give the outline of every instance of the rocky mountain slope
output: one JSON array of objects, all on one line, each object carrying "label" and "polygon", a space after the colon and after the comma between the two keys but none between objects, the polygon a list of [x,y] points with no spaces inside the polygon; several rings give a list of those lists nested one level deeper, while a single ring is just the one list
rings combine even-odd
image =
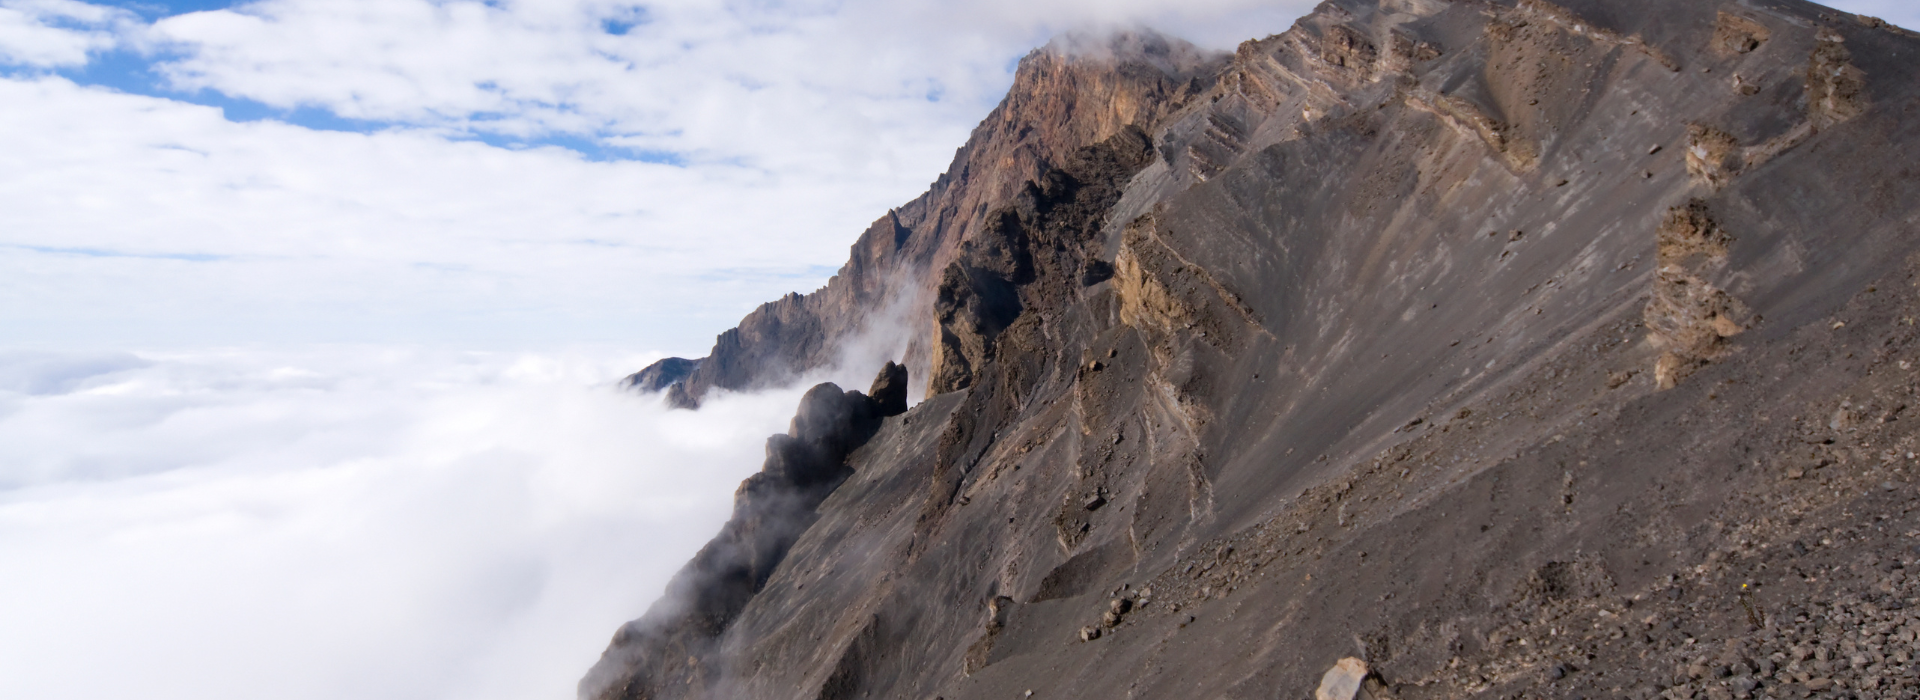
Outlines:
[{"label": "rocky mountain slope", "polygon": [[1309,697],[1343,657],[1364,661],[1367,694],[1394,697],[1918,697],[1915,480],[1920,373],[1920,40],[1904,30],[1794,0],[1330,0],[1287,32],[1214,57],[1158,36],[1125,36],[1098,50],[1050,47],[1023,60],[1014,89],[926,196],[880,219],[827,289],[763,306],[678,381],[645,375],[690,407],[708,390],[777,384],[843,358],[840,348],[903,324],[905,369],[929,396],[904,412],[902,367],[888,367],[869,396],[818,387],[739,496],[734,520],[645,618],[627,624],[580,686],[583,699],[646,698]]}]

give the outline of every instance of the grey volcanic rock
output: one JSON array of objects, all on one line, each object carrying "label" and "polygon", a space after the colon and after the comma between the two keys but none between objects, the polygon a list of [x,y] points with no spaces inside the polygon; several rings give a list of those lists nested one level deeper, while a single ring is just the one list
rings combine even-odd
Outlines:
[{"label": "grey volcanic rock", "polygon": [[1072,129],[1014,185],[969,200],[980,214],[911,269],[933,271],[912,333],[924,339],[931,397],[846,447],[844,463],[769,569],[756,569],[696,637],[623,632],[584,689],[588,698],[1305,697],[1342,657],[1366,662],[1365,693],[1395,698],[1920,696],[1915,535],[1920,529],[1920,297],[1920,38],[1885,24],[1790,0],[1517,0],[1332,0],[1282,34],[1249,42],[1172,90],[1145,89],[1174,74],[1154,62],[1065,50],[1030,56],[1008,105],[1074,104],[1071,85],[1127,103],[1111,128]]},{"label": "grey volcanic rock", "polygon": [[647,393],[658,393],[680,383],[699,366],[701,361],[670,357],[658,361],[644,369],[627,377],[621,382],[621,386]]},{"label": "grey volcanic rock", "polygon": [[[903,365],[923,377],[932,357],[927,335],[918,331],[931,326],[932,300],[944,269],[960,254],[961,245],[997,218],[996,210],[1076,151],[1125,130],[1156,123],[1197,95],[1224,63],[1224,57],[1205,53],[1182,41],[1147,32],[1118,35],[1098,43],[1064,38],[1023,58],[1008,96],[974,131],[949,168],[924,195],[882,216],[853,244],[849,261],[823,288],[805,295],[793,293],[755,309],[735,328],[720,334],[709,356],[668,399],[676,405],[694,408],[710,389],[748,390],[788,384],[808,371],[841,362],[840,349],[851,342],[882,336],[904,347]],[[896,338],[901,323],[913,332]]]},{"label": "grey volcanic rock", "polygon": [[[817,517],[813,509],[850,473],[846,456],[871,438],[883,419],[904,412],[904,387],[879,400],[824,382],[805,393],[788,432],[768,438],[764,468],[743,482],[736,493],[733,515],[720,534],[670,581],[666,595],[641,618],[622,627],[600,661],[580,684],[582,697],[653,697],[648,687],[668,680],[697,689],[714,678],[698,659],[713,652],[718,638],[760,590],[792,545]],[[905,382],[904,369],[890,362],[875,383],[891,386]]]},{"label": "grey volcanic rock", "polygon": [[888,361],[873,382],[868,392],[878,412],[884,416],[900,415],[908,410],[908,383],[909,375],[905,366]]}]

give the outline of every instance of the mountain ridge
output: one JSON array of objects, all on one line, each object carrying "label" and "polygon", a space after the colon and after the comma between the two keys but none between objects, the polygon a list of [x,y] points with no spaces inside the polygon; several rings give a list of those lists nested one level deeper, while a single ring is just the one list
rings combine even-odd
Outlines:
[{"label": "mountain ridge", "polygon": [[[908,299],[903,359],[929,398],[876,426],[753,594],[697,648],[652,646],[623,630],[581,691],[585,698],[1299,697],[1345,656],[1361,659],[1374,697],[1734,697],[1842,692],[1891,697],[1916,695],[1914,550],[1917,435],[1903,410],[1919,399],[1920,203],[1920,85],[1913,33],[1794,0],[1673,4],[1651,0],[1331,0],[1285,31],[1193,65],[1183,81],[1147,60],[1080,63],[1060,52],[1029,55],[1014,91],[929,195],[881,219],[828,291],[778,302],[875,313],[879,300]],[[826,364],[854,326],[793,316],[748,324],[676,388],[689,406],[712,387],[741,388]],[[904,287],[875,282],[903,260],[915,267]]]},{"label": "mountain ridge", "polygon": [[[878,314],[897,326],[925,327],[931,321],[924,309],[942,270],[985,222],[989,210],[1009,202],[1025,185],[1076,150],[1113,135],[1125,126],[1157,119],[1150,111],[1170,109],[1218,60],[1185,42],[1144,31],[1116,35],[1109,49],[1095,55],[1070,42],[1054,42],[1021,58],[1008,96],[982,122],[956,154],[952,165],[919,197],[877,219],[851,247],[849,260],[824,287],[806,295],[793,293],[755,309],[735,328],[721,334],[700,368],[666,389],[671,404],[692,408],[712,389],[740,391],[777,386],[844,360],[835,351],[887,331],[866,325],[873,312],[899,305],[909,307],[909,319],[892,319],[898,312]],[[881,343],[897,349],[896,356],[916,377],[926,377],[930,357],[927,337],[884,338]]]}]

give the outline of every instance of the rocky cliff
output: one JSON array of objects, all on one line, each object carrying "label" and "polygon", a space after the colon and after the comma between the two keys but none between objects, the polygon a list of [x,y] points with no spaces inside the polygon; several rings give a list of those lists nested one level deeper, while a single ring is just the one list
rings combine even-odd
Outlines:
[{"label": "rocky cliff", "polygon": [[869,317],[903,322],[908,373],[927,382],[929,398],[895,417],[870,408],[828,412],[814,404],[869,406],[835,388],[811,392],[802,414],[839,416],[787,438],[841,446],[808,452],[825,477],[795,480],[778,528],[750,525],[766,498],[744,485],[735,522],[702,554],[648,616],[625,626],[581,688],[584,698],[1304,697],[1320,691],[1403,697],[1916,697],[1916,474],[1920,435],[1906,407],[1920,401],[1920,117],[1920,39],[1897,27],[1791,0],[1676,3],[1665,0],[1331,0],[1287,31],[1213,58],[1169,40],[1129,35],[1095,50],[1058,44],[1026,58],[1013,91],[927,195],[880,220],[827,289],[757,310],[672,390],[691,406],[705,390],[773,384],[829,362]]},{"label": "rocky cliff", "polygon": [[[1021,59],[1010,94],[974,131],[949,168],[922,196],[884,215],[857,239],[848,261],[824,288],[806,295],[792,294],[762,306],[717,338],[711,354],[683,379],[668,383],[668,399],[677,406],[694,407],[713,389],[748,390],[791,383],[811,371],[862,358],[845,356],[848,345],[891,347],[915,377],[929,376],[931,301],[943,269],[955,258],[961,245],[990,223],[988,216],[1077,150],[1135,126],[1158,123],[1207,88],[1222,65],[1222,57],[1208,55],[1181,41],[1149,33],[1120,35],[1093,45],[1069,36]],[[668,357],[661,365],[691,362]]]}]

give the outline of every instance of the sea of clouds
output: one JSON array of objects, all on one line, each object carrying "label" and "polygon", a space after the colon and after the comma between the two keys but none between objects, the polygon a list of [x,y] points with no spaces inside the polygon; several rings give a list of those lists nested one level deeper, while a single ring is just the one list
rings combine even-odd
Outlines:
[{"label": "sea of clouds", "polygon": [[725,522],[737,482],[760,467],[765,437],[785,429],[801,390],[718,396],[699,412],[665,410],[656,399],[612,388],[612,380],[653,358],[603,350],[556,353],[465,353],[401,347],[338,346],[290,350],[247,349],[182,353],[0,353],[0,659],[0,697],[52,700],[134,697],[152,700],[565,699],[620,623],[641,614],[676,570]]}]

